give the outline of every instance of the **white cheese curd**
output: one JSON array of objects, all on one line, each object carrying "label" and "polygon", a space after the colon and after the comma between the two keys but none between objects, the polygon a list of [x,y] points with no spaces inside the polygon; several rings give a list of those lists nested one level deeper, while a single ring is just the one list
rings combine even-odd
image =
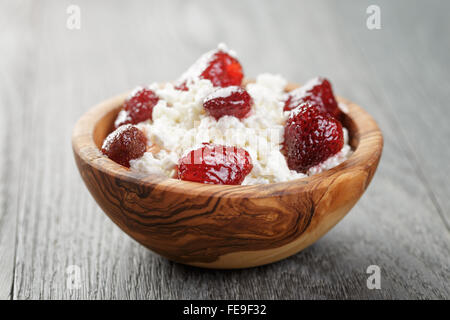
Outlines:
[{"label": "white cheese curd", "polygon": [[[241,147],[248,151],[252,159],[253,169],[244,180],[243,185],[263,184],[293,180],[308,176],[289,169],[285,158],[281,152],[283,140],[284,125],[289,112],[283,112],[284,104],[283,100],[285,87],[287,82],[282,76],[270,74],[260,74],[254,83],[247,84],[246,89],[253,99],[254,103],[249,115],[241,120],[232,116],[225,116],[217,120],[207,114],[203,107],[203,100],[216,89],[209,80],[199,79],[187,83],[188,91],[175,90],[174,85],[169,83],[162,85],[154,83],[148,87],[161,98],[153,110],[152,121],[145,121],[136,126],[147,135],[149,146],[156,145],[160,148],[159,152],[146,152],[141,158],[130,161],[131,169],[143,172],[163,174],[169,177],[173,176],[175,167],[181,157],[188,152],[197,148],[204,142],[209,143]],[[317,166],[310,169],[308,175],[315,174],[335,166],[347,159],[351,151],[348,142],[348,135],[345,129],[346,141],[344,147],[340,152]]]}]

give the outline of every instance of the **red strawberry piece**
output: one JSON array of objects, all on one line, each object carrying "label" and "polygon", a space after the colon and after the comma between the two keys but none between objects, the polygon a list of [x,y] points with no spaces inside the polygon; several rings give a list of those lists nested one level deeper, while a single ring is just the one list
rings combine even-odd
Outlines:
[{"label": "red strawberry piece", "polygon": [[284,111],[288,111],[297,107],[301,104],[307,102],[317,106],[322,112],[326,112],[335,118],[340,119],[342,113],[334,96],[330,82],[327,79],[319,77],[311,80],[304,86],[296,89],[290,92],[285,103]]},{"label": "red strawberry piece", "polygon": [[222,87],[233,86],[240,86],[243,78],[243,72],[242,67],[238,60],[223,47],[219,47],[218,49],[208,52],[200,57],[188,70],[186,73],[181,76],[175,88],[179,90],[187,90],[188,83],[195,79],[207,79],[211,81],[214,86]]},{"label": "red strawberry piece", "polygon": [[229,54],[223,51],[219,50],[213,56],[208,65],[206,69],[201,73],[200,78],[208,79],[212,82],[214,86],[226,87],[227,86],[238,86],[242,84],[243,74],[242,67],[237,59],[236,59]]},{"label": "red strawberry piece", "polygon": [[159,99],[155,92],[147,88],[137,88],[132,94],[125,102],[123,108],[115,122],[115,127],[117,128],[124,124],[136,124],[147,120],[152,119],[152,114],[154,106],[158,103]]},{"label": "red strawberry piece", "polygon": [[223,88],[218,88],[204,99],[203,105],[206,111],[217,120],[226,115],[236,117],[240,119],[244,118],[249,112],[253,103],[252,99],[248,92],[244,88],[237,86],[231,86]]},{"label": "red strawberry piece", "polygon": [[179,160],[178,167],[178,179],[197,182],[209,184],[238,185],[242,183],[253,167],[250,155],[245,149],[220,145],[208,144],[204,144],[203,147],[193,150],[188,153]]},{"label": "red strawberry piece", "polygon": [[340,151],[344,144],[343,130],[340,121],[326,113],[321,112],[319,108],[308,103],[304,103],[292,111],[285,125],[284,138],[284,151],[286,155],[289,169],[299,172],[306,173],[309,168],[319,164]]},{"label": "red strawberry piece", "polygon": [[120,127],[107,136],[103,144],[101,152],[112,160],[126,167],[130,167],[129,160],[140,158],[145,153],[147,145],[147,138],[143,132],[133,125],[128,124]]}]

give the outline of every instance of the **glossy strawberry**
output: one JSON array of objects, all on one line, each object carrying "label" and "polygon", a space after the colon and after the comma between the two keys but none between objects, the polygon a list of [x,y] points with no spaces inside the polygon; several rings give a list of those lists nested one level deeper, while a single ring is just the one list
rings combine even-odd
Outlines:
[{"label": "glossy strawberry", "polygon": [[129,124],[120,127],[110,134],[108,136],[105,140],[102,147],[102,153],[109,157],[112,160],[126,167],[130,167],[129,160],[140,158],[145,153],[147,146],[147,139],[144,133],[134,126]]},{"label": "glossy strawberry", "polygon": [[214,86],[226,87],[227,86],[237,86],[241,85],[243,77],[243,72],[242,67],[237,59],[233,57],[229,54],[223,51],[219,50],[213,56],[208,65],[206,69],[201,73],[200,78],[208,79],[212,82]]},{"label": "glossy strawberry", "polygon": [[326,79],[321,77],[311,80],[304,86],[290,92],[285,102],[284,111],[288,111],[297,107],[301,104],[307,102],[318,107],[320,111],[328,113],[335,118],[340,119],[342,115],[342,113],[334,96],[330,82]]},{"label": "glossy strawberry", "polygon": [[284,151],[286,155],[289,169],[299,172],[306,173],[309,168],[319,164],[340,151],[344,144],[344,139],[342,125],[338,120],[326,113],[322,112],[319,108],[308,103],[304,103],[292,111],[285,125],[284,138]]},{"label": "glossy strawberry", "polygon": [[217,120],[226,115],[235,117],[241,119],[245,117],[249,112],[253,103],[252,98],[244,88],[237,86],[230,86],[223,88],[219,88],[205,98],[203,104],[206,111]]},{"label": "glossy strawberry", "polygon": [[240,86],[243,78],[243,72],[242,67],[238,60],[229,53],[224,46],[217,49],[209,52],[200,57],[187,71],[186,73],[182,75],[175,87],[178,90],[182,90],[187,91],[189,82],[190,82],[196,79],[207,79],[211,81],[214,86],[222,87],[233,86]]},{"label": "glossy strawberry", "polygon": [[152,119],[152,114],[154,106],[158,103],[159,99],[155,92],[147,88],[137,88],[132,94],[125,102],[122,110],[119,114],[116,120],[115,125],[116,128],[124,124],[136,124],[147,120]]},{"label": "glossy strawberry", "polygon": [[205,144],[202,147],[191,151],[180,159],[178,165],[178,179],[209,184],[238,185],[242,183],[253,167],[250,155],[246,150],[236,147],[229,147],[221,145]]}]

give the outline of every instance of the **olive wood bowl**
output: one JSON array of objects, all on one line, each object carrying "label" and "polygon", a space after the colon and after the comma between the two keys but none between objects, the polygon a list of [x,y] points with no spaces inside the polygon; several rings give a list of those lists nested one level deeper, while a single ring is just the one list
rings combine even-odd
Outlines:
[{"label": "olive wood bowl", "polygon": [[[354,152],[346,161],[334,168],[306,178],[273,184],[245,186],[211,185],[173,179],[165,177],[135,172],[114,162],[101,154],[100,148],[104,139],[113,129],[113,123],[127,95],[123,94],[99,104],[83,115],[74,128],[72,142],[75,159],[81,176],[92,195],[103,210],[120,228],[137,241],[153,251],[173,261],[199,267],[224,269],[253,267],[270,263],[289,257],[315,242],[340,221],[355,204],[368,186],[375,172],[382,153],[383,139],[381,132],[372,117],[359,106],[339,97],[338,102],[347,104],[348,110],[342,123],[349,130],[350,144]],[[290,91],[299,85],[289,84],[285,91]]]}]

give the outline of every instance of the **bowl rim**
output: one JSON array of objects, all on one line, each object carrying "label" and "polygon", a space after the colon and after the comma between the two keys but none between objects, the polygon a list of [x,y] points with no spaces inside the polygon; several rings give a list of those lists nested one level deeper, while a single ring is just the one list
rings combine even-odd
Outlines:
[{"label": "bowl rim", "polygon": [[[344,114],[353,122],[356,131],[351,133],[351,139],[356,139],[356,145],[350,157],[337,166],[314,175],[289,181],[266,184],[246,185],[225,185],[203,184],[195,182],[178,180],[155,174],[137,172],[120,165],[103,155],[94,141],[94,133],[98,123],[111,112],[118,111],[131,90],[110,98],[99,103],[82,115],[75,125],[72,134],[72,144],[73,152],[86,164],[107,175],[136,184],[142,187],[155,188],[161,187],[175,194],[180,194],[194,193],[209,197],[232,198],[261,198],[271,196],[277,196],[289,194],[297,194],[303,190],[307,190],[307,185],[319,183],[324,189],[329,184],[323,179],[329,179],[330,183],[341,175],[366,168],[379,160],[383,146],[383,136],[376,122],[366,111],[356,104],[344,98],[336,96],[338,102],[346,105],[349,111]],[[300,86],[294,83],[290,83],[285,87],[287,92]]]}]

